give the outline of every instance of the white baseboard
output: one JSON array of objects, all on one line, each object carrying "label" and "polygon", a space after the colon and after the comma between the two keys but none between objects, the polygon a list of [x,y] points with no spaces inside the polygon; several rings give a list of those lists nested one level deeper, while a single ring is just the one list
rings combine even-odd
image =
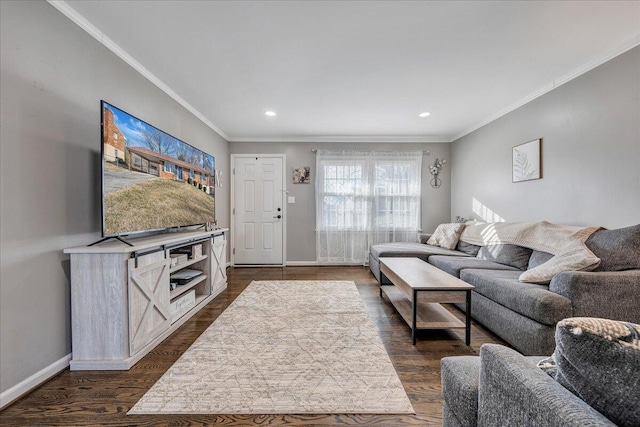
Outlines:
[{"label": "white baseboard", "polygon": [[331,267],[335,267],[350,266],[348,267],[357,266],[366,266],[361,263],[348,263],[328,264],[320,263],[317,261],[287,261],[285,266],[316,266]]},{"label": "white baseboard", "polygon": [[58,360],[5,391],[0,394],[0,410],[4,408],[22,396],[43,383],[69,366],[72,355],[71,353]]},{"label": "white baseboard", "polygon": [[[332,264],[322,264],[315,260],[313,261],[286,261],[286,264],[283,266],[289,266],[293,267],[298,266],[330,266],[328,267],[335,266],[365,266],[361,263],[354,263]],[[280,265],[237,265],[234,267],[283,267]],[[230,266],[230,263],[227,264]]]}]

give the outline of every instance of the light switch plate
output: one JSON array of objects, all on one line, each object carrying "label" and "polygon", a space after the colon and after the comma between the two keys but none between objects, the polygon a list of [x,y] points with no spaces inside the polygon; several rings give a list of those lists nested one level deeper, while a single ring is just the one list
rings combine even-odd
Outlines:
[{"label": "light switch plate", "polygon": [[288,196],[288,200],[287,198],[288,204],[294,204],[295,202],[295,196]]}]

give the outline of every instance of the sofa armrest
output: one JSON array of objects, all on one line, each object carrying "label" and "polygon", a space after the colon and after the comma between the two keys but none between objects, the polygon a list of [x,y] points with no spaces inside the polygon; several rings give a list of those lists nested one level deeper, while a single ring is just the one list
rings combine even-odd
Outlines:
[{"label": "sofa armrest", "polygon": [[573,317],[595,317],[626,321],[640,324],[640,274],[640,270],[626,270],[628,271],[604,272],[563,272],[554,276],[549,285],[549,290],[566,297],[572,301]]},{"label": "sofa armrest", "polygon": [[515,351],[501,345],[487,344],[482,346],[480,353],[481,361],[478,412],[478,425],[489,426],[616,426],[612,422],[569,391],[540,369],[531,361]]},{"label": "sofa armrest", "polygon": [[425,244],[426,244],[428,240],[432,235],[431,233],[420,233],[419,235],[419,239],[420,243]]}]

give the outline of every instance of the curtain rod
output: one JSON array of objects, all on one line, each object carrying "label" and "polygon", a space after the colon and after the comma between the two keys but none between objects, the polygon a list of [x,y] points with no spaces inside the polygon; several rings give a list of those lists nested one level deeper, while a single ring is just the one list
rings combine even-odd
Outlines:
[{"label": "curtain rod", "polygon": [[[317,154],[318,150],[317,148],[311,148],[313,149],[309,150],[315,154]],[[424,150],[423,153],[423,155],[430,155],[430,150]],[[419,151],[421,150],[416,150]]]}]

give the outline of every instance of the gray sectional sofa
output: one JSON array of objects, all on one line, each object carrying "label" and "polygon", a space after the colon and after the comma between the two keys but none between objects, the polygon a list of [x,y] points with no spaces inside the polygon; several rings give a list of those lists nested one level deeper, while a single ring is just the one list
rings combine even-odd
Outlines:
[{"label": "gray sectional sofa", "polygon": [[[614,230],[599,230],[586,240],[586,245],[601,261],[600,266],[593,272],[567,271],[556,274],[548,284],[523,283],[518,280],[523,271],[539,266],[552,258],[551,254],[514,245],[476,246],[460,241],[454,249],[448,249],[423,243],[392,243],[371,245],[369,257],[369,267],[381,285],[391,284],[380,272],[379,257],[417,257],[475,286],[472,296],[472,317],[491,330],[523,354],[528,355],[551,354],[555,346],[554,339],[555,325],[562,319],[575,316],[605,318],[640,323],[640,225]],[[421,242],[426,242],[428,235],[424,235]]]}]

